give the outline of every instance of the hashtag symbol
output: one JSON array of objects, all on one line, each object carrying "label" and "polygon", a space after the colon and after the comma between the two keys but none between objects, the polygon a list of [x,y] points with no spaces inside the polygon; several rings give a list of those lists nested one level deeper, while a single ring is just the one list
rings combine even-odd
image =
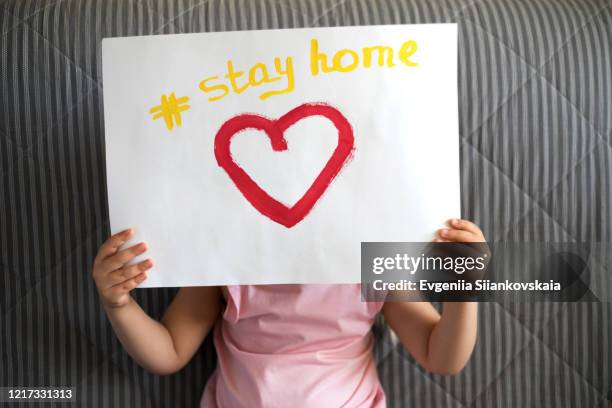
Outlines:
[{"label": "hashtag symbol", "polygon": [[185,103],[190,99],[186,96],[177,99],[173,91],[168,97],[165,93],[161,97],[161,104],[153,107],[148,112],[153,115],[152,119],[155,120],[163,117],[168,130],[172,130],[175,124],[180,127],[182,123],[181,118],[181,113],[189,109],[191,107]]}]

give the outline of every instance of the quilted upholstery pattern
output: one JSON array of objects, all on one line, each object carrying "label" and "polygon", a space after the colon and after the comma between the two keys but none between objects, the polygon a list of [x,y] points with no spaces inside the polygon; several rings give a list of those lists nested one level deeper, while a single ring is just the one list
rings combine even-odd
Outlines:
[{"label": "quilted upholstery pattern", "polygon": [[[612,234],[612,54],[612,0],[374,0],[164,0],[39,0],[6,0],[0,3],[0,291],[0,385],[74,385],[82,406],[195,406],[216,358],[208,340],[186,369],[170,377],[151,376],[131,361],[113,335],[96,298],[89,271],[96,249],[109,233],[105,180],[100,41],[103,37],[209,31],[350,25],[448,22],[460,23],[459,79],[463,215],[480,223],[490,240],[610,242]],[[446,378],[425,373],[395,342],[383,325],[377,325],[376,357],[390,406],[459,407],[606,407],[612,405],[612,305],[608,302],[586,303],[522,304],[511,306],[489,303],[481,305],[479,342],[470,364],[458,377]],[[159,317],[175,292],[171,289],[137,290],[137,299],[150,314]],[[593,265],[611,274],[609,245],[599,252]],[[602,294],[612,293],[611,282],[601,281]]]}]

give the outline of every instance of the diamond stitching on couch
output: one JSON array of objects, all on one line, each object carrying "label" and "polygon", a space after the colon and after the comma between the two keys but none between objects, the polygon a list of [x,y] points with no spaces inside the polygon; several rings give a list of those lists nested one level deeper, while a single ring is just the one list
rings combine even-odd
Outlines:
[{"label": "diamond stitching on couch", "polygon": [[[37,279],[30,279],[32,282],[23,293],[19,293],[19,298],[12,301],[11,296],[14,297],[16,293],[10,292],[10,296],[5,293],[4,299],[8,300],[6,306],[0,309],[4,317],[20,304],[32,291],[38,290],[38,288],[57,274],[61,272],[66,272],[61,268],[64,267],[81,248],[88,245],[90,240],[100,228],[91,231],[91,233],[81,240],[78,244],[71,248],[69,252],[59,260],[44,273],[40,275]],[[1,265],[5,269],[1,272],[6,273],[11,273],[15,276],[15,272],[11,272],[11,268],[4,264]]]},{"label": "diamond stitching on couch", "polygon": [[[445,405],[449,402],[455,403],[459,408],[465,405],[438,383],[433,381],[431,377],[423,372],[422,369],[405,356],[401,354],[400,344],[397,349],[391,351],[379,364],[378,369],[379,375],[384,384],[388,384],[392,379],[386,377],[392,377],[396,376],[395,382],[386,389],[387,398],[396,401],[393,395],[396,390],[402,390],[401,384],[405,384],[407,381],[401,381],[403,376],[398,376],[398,372],[402,374],[407,370],[411,375],[409,376],[414,376],[413,381],[409,382],[413,388],[418,388],[418,381],[423,382],[422,387],[426,389],[431,399],[436,399],[436,396],[431,396],[431,392],[443,394],[446,398]],[[414,398],[414,389],[409,393],[405,393],[403,398]],[[400,370],[393,366],[394,362],[402,366]]]},{"label": "diamond stitching on couch", "polygon": [[[21,23],[18,28],[14,29],[8,37],[3,37],[1,41],[7,45],[9,39],[15,39],[9,43],[18,46],[17,39],[21,37],[22,41],[26,41],[39,46],[25,51],[42,53],[31,55],[25,54],[21,56],[24,66],[30,59],[46,61],[41,55],[46,56],[49,66],[29,65],[19,71],[19,65],[13,66],[10,78],[8,73],[0,79],[5,84],[7,92],[1,95],[5,109],[2,113],[1,122],[4,126],[0,130],[7,135],[20,136],[11,140],[22,148],[27,149],[38,136],[61,121],[84,98],[97,86],[97,82],[92,81],[73,65],[66,63],[66,57],[50,44],[36,33]],[[37,89],[32,98],[29,92],[19,93],[22,89],[12,86],[13,79],[22,79],[29,88]],[[69,81],[61,88],[56,81],[61,79]],[[13,49],[12,56],[18,58],[17,48]],[[45,109],[49,104],[53,104],[54,109]],[[55,73],[58,77],[48,77],[49,73]]]},{"label": "diamond stitching on couch", "polygon": [[[592,20],[590,30],[584,30],[565,46],[563,50],[548,60],[546,65],[541,67],[542,76],[546,78],[559,92],[588,118],[601,133],[606,133],[612,129],[612,113],[610,109],[609,95],[612,90],[612,3]],[[594,49],[601,50],[595,53],[590,51]]]},{"label": "diamond stitching on couch", "polygon": [[4,36],[9,34],[12,30],[18,26],[20,22],[20,20],[13,16],[13,15],[8,8],[8,3],[0,4],[0,40]]},{"label": "diamond stitching on couch", "polygon": [[[549,64],[552,59],[571,41],[580,34],[597,18],[610,8],[612,5],[601,7],[601,8],[579,27],[567,38],[560,45],[549,57],[538,66],[532,64],[519,54],[507,44],[496,36],[472,20],[465,18],[461,21],[469,22],[486,33],[500,45],[509,51],[522,61],[526,65],[529,67],[533,75],[538,75],[552,87],[561,97],[566,99],[584,117],[588,120],[588,117],[573,104],[558,90],[542,72],[545,66]],[[595,125],[589,121],[594,128],[597,129]],[[526,80],[523,84],[527,82]]]},{"label": "diamond stitching on couch", "polygon": [[[65,1],[67,0],[47,0],[43,1],[37,0],[7,0],[4,4],[7,10],[17,18],[21,20],[26,19],[39,13],[44,12],[47,8],[55,6],[61,2]],[[12,10],[8,8],[10,4],[12,6]]]},{"label": "diamond stitching on couch", "polygon": [[[609,241],[612,236],[612,230],[606,224],[598,224],[595,220],[595,215],[605,216],[610,214],[610,209],[611,188],[608,181],[598,170],[602,168],[609,171],[612,161],[612,149],[607,143],[600,143],[601,149],[594,149],[589,157],[578,164],[572,173],[558,184],[540,199],[540,205],[561,225],[574,236],[577,241],[590,241],[594,242],[603,241]],[[580,207],[576,208],[577,198],[568,194],[576,187],[584,183],[598,183],[599,188],[590,192],[597,200],[588,202],[593,206],[587,207],[580,203]],[[571,218],[566,215],[571,214],[577,214]],[[594,168],[597,163],[599,169]]]},{"label": "diamond stitching on couch", "polygon": [[[544,406],[554,406],[553,402],[568,401],[556,393],[549,394],[552,400],[544,399],[542,394],[549,391],[549,388],[542,383],[534,385],[536,397],[523,394],[512,394],[507,391],[503,393],[504,388],[511,386],[518,381],[507,381],[506,376],[520,375],[523,381],[531,383],[548,380],[548,384],[558,384],[559,390],[565,393],[564,398],[573,391],[562,387],[566,386],[555,382],[564,377],[559,378],[560,372],[553,372],[555,363],[568,370],[570,376],[577,377],[581,382],[572,381],[573,386],[581,386],[582,394],[570,403],[576,403],[580,401],[586,404],[588,400],[581,400],[586,396],[599,402],[604,396],[587,382],[570,366],[561,360],[534,336],[534,341],[524,348],[487,388],[483,393],[479,394],[468,406],[473,407],[488,406],[487,402],[483,400],[491,393],[495,393],[495,400],[499,401],[505,394],[507,406],[513,406],[512,399],[515,405],[522,401],[538,401]],[[517,368],[517,365],[526,364],[537,361],[546,363],[544,354],[551,360],[544,367],[546,376],[526,375],[525,369]],[[532,353],[541,354],[540,359],[535,359],[529,355]],[[525,393],[531,390],[528,385],[521,387]],[[540,348],[544,353],[539,353]]]},{"label": "diamond stitching on couch", "polygon": [[[473,405],[485,391],[488,388],[492,387],[495,382],[502,378],[504,372],[509,371],[512,366],[516,363],[517,359],[529,349],[536,342],[550,353],[552,354],[572,371],[577,375],[581,375],[579,372],[545,343],[541,339],[538,335],[527,328],[515,315],[502,304],[496,304],[499,306],[521,326],[529,333],[529,340],[519,352],[513,356],[511,360],[487,386],[471,401],[470,405]],[[583,381],[599,394],[599,390],[583,378]],[[559,314],[555,314],[548,320],[548,326],[556,318],[558,318]],[[559,311],[562,312],[563,308]]]},{"label": "diamond stitching on couch", "polygon": [[[530,343],[533,336],[515,317],[497,303],[489,302],[480,304],[479,323],[488,323],[481,326],[495,332],[480,332],[475,351],[467,365],[459,375],[453,378],[435,375],[426,372],[412,360],[411,356],[398,346],[398,352],[407,361],[417,367],[421,372],[448,392],[456,399],[467,405],[486,389],[512,362]],[[494,359],[488,359],[486,366],[482,358],[493,355]],[[498,352],[493,352],[494,347]]]},{"label": "diamond stitching on couch", "polygon": [[[520,89],[493,115],[486,120],[468,141],[477,150],[498,167],[533,197],[537,199],[547,193],[570,174],[573,169],[590,155],[600,142],[601,136],[584,117],[548,86],[547,82],[535,76]],[[547,163],[547,167],[540,169],[531,165],[539,160]],[[551,150],[554,145],[560,146],[559,154],[555,155]],[[561,112],[565,118],[565,123],[558,123],[557,118]],[[526,169],[536,170],[536,174],[524,172]],[[515,153],[509,157],[506,153],[508,149]],[[506,123],[503,128],[496,127],[500,123]],[[535,94],[541,95],[535,99],[530,99]],[[526,162],[528,166],[522,166],[520,162]],[[512,144],[504,145],[508,139]],[[537,104],[541,101],[544,107]],[[510,158],[509,162],[503,161]]]},{"label": "diamond stitching on couch", "polygon": [[[504,44],[532,67],[542,66],[541,58],[546,58],[562,47],[581,27],[585,26],[597,11],[577,10],[575,2],[567,1],[512,2],[500,0],[489,0],[476,3],[462,10],[460,19],[469,20],[480,27],[499,42]],[[551,9],[555,9],[554,18],[550,15]]]},{"label": "diamond stitching on couch", "polygon": [[[460,21],[459,26],[460,31],[459,48],[459,87],[460,131],[462,139],[470,139],[477,131],[491,116],[495,115],[516,92],[535,75],[535,71],[520,57],[491,37],[478,26],[469,21]],[[481,70],[483,65],[490,67],[499,67],[497,71],[487,70]],[[475,54],[480,58],[490,58],[485,64],[475,58]],[[506,71],[506,66],[510,66],[511,76]]]},{"label": "diamond stitching on couch", "polygon": [[[76,387],[77,401],[87,407],[87,399],[91,399],[102,404],[101,406],[124,406],[121,404],[128,404],[128,400],[132,399],[125,395],[123,400],[118,400],[118,394],[110,391],[117,388],[131,392],[135,392],[134,398],[139,407],[152,407],[152,403],[141,386],[123,370],[110,360],[104,360],[90,371],[79,383],[71,385]],[[119,387],[117,383],[119,379],[125,380],[126,384]],[[108,378],[100,376],[107,372],[113,372]],[[113,383],[111,384],[107,383],[110,379]],[[87,389],[91,386],[91,390]],[[109,399],[113,399],[112,403]]]},{"label": "diamond stitching on couch", "polygon": [[[544,80],[548,82],[540,73],[536,71],[537,72],[533,75],[538,75]],[[576,34],[582,30],[588,24],[584,23],[586,24],[578,30],[577,30],[575,34]],[[578,112],[583,116],[584,118],[584,114],[582,112]],[[603,137],[598,133],[597,131],[597,135],[600,137]],[[599,11],[601,12],[606,8],[603,8]],[[485,119],[485,121],[481,123],[483,124],[487,121]],[[498,109],[501,109],[501,106],[499,106]],[[562,97],[564,96],[560,94],[561,98]],[[582,158],[585,159],[586,157],[586,156]],[[461,115],[464,117],[466,116]],[[554,90],[554,87],[553,88]],[[587,120],[588,122],[588,119]]]},{"label": "diamond stitching on couch", "polygon": [[[488,168],[498,173],[502,180],[497,177],[498,182],[494,185],[490,183],[485,183],[482,178],[467,180],[467,183],[471,183],[472,192],[474,193],[471,199],[475,201],[470,207],[471,212],[488,206],[477,205],[478,200],[489,199],[497,200],[519,194],[517,201],[519,205],[513,207],[506,205],[502,207],[496,206],[494,207],[504,211],[495,217],[487,217],[479,218],[483,215],[470,213],[468,217],[472,218],[479,223],[485,234],[490,242],[494,242],[499,240],[501,236],[505,236],[510,229],[523,217],[533,211],[535,207],[545,212],[545,208],[539,208],[537,201],[518,185],[507,175],[492,162],[488,158],[484,156],[469,143],[464,141],[465,145],[469,147],[477,156],[481,161],[481,163],[476,160],[473,157],[468,160],[464,158],[469,154],[464,151],[463,173],[466,172],[465,166],[480,166],[484,168]],[[474,191],[473,188],[481,188],[487,190],[484,192]],[[514,210],[518,207],[519,214],[514,214],[508,210]],[[501,220],[501,224],[509,223],[503,227],[499,226]],[[498,231],[499,233],[493,235],[493,231]],[[508,216],[512,220],[505,220]],[[501,181],[507,182],[500,185]],[[475,184],[480,181],[483,184]],[[490,190],[493,190],[492,198]],[[495,229],[491,223],[495,223]],[[509,190],[509,192],[504,192],[504,190]],[[527,201],[531,205],[526,205]]]},{"label": "diamond stitching on couch", "polygon": [[[100,90],[102,86],[101,42],[103,38],[117,36],[141,35],[152,34],[163,22],[163,18],[152,10],[136,0],[122,0],[122,7],[114,7],[110,5],[103,7],[92,7],[82,2],[57,3],[42,12],[24,19],[24,23],[28,24],[30,28],[51,43],[70,60],[98,84]],[[57,21],[61,19],[72,22],[68,28],[54,26],[48,21]],[[132,23],[139,21],[138,25]]]},{"label": "diamond stitching on couch", "polygon": [[[605,393],[612,382],[611,374],[607,369],[612,359],[609,346],[612,341],[612,329],[608,326],[602,324],[597,319],[608,322],[612,316],[612,303],[586,302],[584,303],[568,303],[563,310],[563,314],[557,315],[541,332],[536,334],[540,341],[583,378],[588,383],[599,391]],[[582,316],[586,316],[591,322],[584,321],[577,326],[578,330],[572,332],[565,329]],[[600,364],[592,365],[594,356],[599,358]],[[585,345],[581,350],[576,348],[576,344]],[[559,335],[567,332],[566,336]],[[580,329],[587,329],[582,333]]]},{"label": "diamond stitching on couch", "polygon": [[[163,7],[163,3],[155,0],[136,0],[137,3],[140,4],[162,18],[163,22],[152,34],[165,34],[186,33],[190,31],[189,27],[187,26],[185,16],[189,17],[193,10],[211,2],[208,0],[188,0],[190,4],[182,10],[176,9],[177,10]],[[173,3],[165,2],[166,5],[170,6]]]}]

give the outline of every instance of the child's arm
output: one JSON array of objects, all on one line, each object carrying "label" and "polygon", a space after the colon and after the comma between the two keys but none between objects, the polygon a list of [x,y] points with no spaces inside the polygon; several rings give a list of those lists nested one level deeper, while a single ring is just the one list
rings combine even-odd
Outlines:
[{"label": "child's arm", "polygon": [[117,336],[129,354],[143,367],[149,371],[161,375],[174,373],[184,367],[195,353],[213,325],[220,311],[220,291],[218,287],[195,287],[181,288],[167,310],[160,323],[147,315],[133,299],[129,292],[145,280],[149,269],[153,266],[152,260],[148,259],[135,265],[125,266],[130,260],[146,251],[146,244],[141,243],[126,249],[119,250],[123,243],[133,235],[133,230],[129,229],[113,236],[102,245],[94,263],[93,276],[104,308]]},{"label": "child's arm", "polygon": [[432,373],[447,375],[457,374],[466,364],[472,352],[476,340],[477,324],[477,304],[473,302],[448,302],[444,303],[442,316],[440,316],[434,307],[428,302],[387,302],[383,309],[385,320],[397,335],[403,345],[415,358],[419,364]]},{"label": "child's arm", "polygon": [[[386,302],[383,308],[383,313],[386,321],[399,338],[402,344],[424,368],[433,373],[449,375],[458,373],[466,364],[473,350],[476,341],[477,327],[477,302],[444,302],[442,317],[429,302]],[[484,237],[481,231],[475,224],[465,220],[452,220],[449,224],[450,228],[438,231],[438,242],[485,242]]]}]

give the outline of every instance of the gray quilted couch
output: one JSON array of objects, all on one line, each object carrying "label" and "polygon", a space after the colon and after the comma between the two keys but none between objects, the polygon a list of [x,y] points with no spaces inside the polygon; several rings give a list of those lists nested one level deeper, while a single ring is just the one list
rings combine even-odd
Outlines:
[{"label": "gray quilted couch", "polygon": [[[612,233],[612,0],[553,0],[531,1],[489,0],[287,0],[141,0],[3,0],[0,9],[0,385],[75,385],[81,407],[194,407],[216,360],[209,340],[187,367],[175,376],[152,376],[137,366],[121,348],[99,306],[89,271],[96,249],[109,233],[104,166],[103,84],[101,74],[101,41],[103,37],[210,31],[378,24],[455,22],[459,23],[459,90],[463,216],[479,222],[490,240],[582,242],[611,242]],[[481,304],[479,341],[470,364],[460,375],[450,378],[427,374],[395,342],[382,323],[376,326],[376,358],[390,407],[607,407],[612,405],[612,305],[608,302],[583,303]],[[175,292],[171,289],[137,290],[138,302],[154,316],[159,317]],[[612,271],[609,259],[599,259],[605,269]]]}]

